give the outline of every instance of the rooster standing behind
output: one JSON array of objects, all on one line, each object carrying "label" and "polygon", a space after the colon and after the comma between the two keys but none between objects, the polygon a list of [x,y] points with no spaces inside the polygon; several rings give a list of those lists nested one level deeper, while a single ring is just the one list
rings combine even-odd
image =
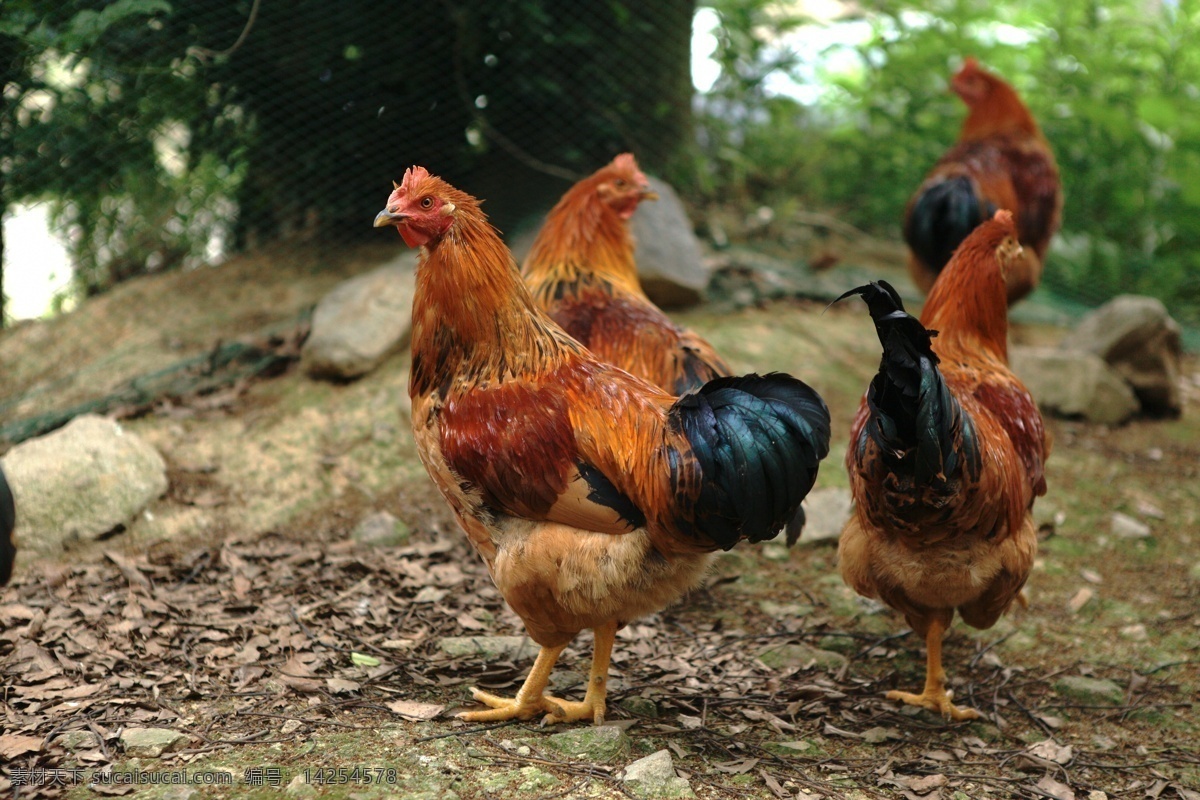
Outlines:
[{"label": "rooster standing behind", "polygon": [[[514,699],[475,690],[474,697],[492,708],[460,715],[474,721],[543,717],[548,722],[604,719],[609,656],[619,625],[671,603],[703,576],[712,551],[772,537],[795,512],[828,449],[829,413],[820,397],[802,382],[783,374],[718,379],[679,399],[622,370],[597,360],[537,307],[510,254],[473,198],[415,166],[391,195],[375,226],[396,225],[408,246],[425,248],[416,274],[410,388],[414,434],[423,463],[487,565],[494,582],[541,648],[533,669]],[[595,629],[594,657],[584,702],[568,702],[543,694],[561,650],[585,627]]]},{"label": "rooster standing behind", "polygon": [[988,629],[1017,598],[1032,566],[1037,544],[1030,512],[1035,497],[1045,494],[1044,464],[1049,448],[1040,414],[1029,393],[1007,366],[1007,313],[1003,274],[1022,258],[1010,213],[1001,211],[974,231],[959,248],[928,297],[920,322],[906,313],[894,288],[882,281],[846,292],[864,297],[885,352],[855,420],[846,459],[856,508],[843,532],[839,547],[840,568],[845,581],[861,595],[878,599],[901,612],[927,645],[927,678],[921,695],[890,691],[887,697],[934,710],[954,719],[978,718],[978,711],[952,706],[941,661],[941,641],[957,610],[970,626]]},{"label": "rooster standing behind", "polygon": [[954,251],[973,229],[1000,209],[1011,209],[1015,214],[1018,239],[1025,249],[1024,256],[1010,267],[1006,281],[1009,304],[1027,296],[1038,284],[1049,243],[1060,225],[1062,194],[1058,171],[1052,153],[1037,124],[1012,87],[999,78],[980,69],[974,58],[969,58],[950,84],[970,109],[957,142],[938,162],[906,207],[903,234],[910,249],[908,267],[915,284],[927,294]]},{"label": "rooster standing behind", "polygon": [[728,366],[707,341],[691,331],[678,326],[645,295],[638,279],[633,237],[627,224],[641,200],[657,199],[632,155],[626,153],[570,188],[550,212],[523,266],[523,276],[540,306],[572,336],[583,344],[600,360],[615,364],[677,396],[696,388],[712,378],[732,374]]}]

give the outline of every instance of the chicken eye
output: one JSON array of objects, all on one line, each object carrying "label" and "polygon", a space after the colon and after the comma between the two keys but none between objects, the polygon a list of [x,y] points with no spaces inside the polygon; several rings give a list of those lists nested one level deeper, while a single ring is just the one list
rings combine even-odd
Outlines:
[{"label": "chicken eye", "polygon": [[427,210],[433,207],[434,203],[431,197],[425,196],[421,201],[421,207]]},{"label": "chicken eye", "polygon": [[614,184],[616,188],[621,189],[626,186],[626,181],[619,178],[615,180]]}]

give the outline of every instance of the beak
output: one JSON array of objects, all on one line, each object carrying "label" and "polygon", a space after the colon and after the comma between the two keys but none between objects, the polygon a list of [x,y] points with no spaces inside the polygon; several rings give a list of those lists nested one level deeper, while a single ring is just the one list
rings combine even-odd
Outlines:
[{"label": "beak", "polygon": [[640,199],[643,201],[657,201],[659,197],[658,193],[651,189],[647,186],[640,191]]},{"label": "beak", "polygon": [[374,222],[373,227],[377,228],[401,224],[408,219],[408,215],[390,212],[386,208],[376,216]]}]

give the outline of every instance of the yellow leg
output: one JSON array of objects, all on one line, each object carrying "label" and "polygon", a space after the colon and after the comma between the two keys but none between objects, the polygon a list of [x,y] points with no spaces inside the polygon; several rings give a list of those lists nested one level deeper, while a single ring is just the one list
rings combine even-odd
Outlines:
[{"label": "yellow leg", "polygon": [[612,651],[615,640],[617,625],[615,621],[594,628],[594,654],[585,699],[581,702],[564,701],[557,698],[547,698],[556,708],[542,720],[546,724],[561,722],[572,722],[589,719],[596,725],[602,725],[605,719],[606,707],[607,679]]},{"label": "yellow leg", "polygon": [[475,688],[471,690],[476,700],[489,706],[490,710],[458,713],[458,718],[473,722],[488,722],[515,719],[530,719],[541,714],[551,715],[557,712],[557,706],[550,703],[544,692],[555,664],[565,645],[554,648],[542,647],[531,671],[515,698],[504,698]]},{"label": "yellow leg", "polygon": [[981,714],[973,709],[954,706],[951,702],[951,693],[945,689],[945,675],[942,665],[942,638],[948,624],[940,619],[934,619],[930,623],[926,636],[927,654],[927,670],[924,690],[920,695],[898,691],[889,691],[886,696],[890,699],[925,708],[940,713],[943,717],[961,721],[981,718]]}]

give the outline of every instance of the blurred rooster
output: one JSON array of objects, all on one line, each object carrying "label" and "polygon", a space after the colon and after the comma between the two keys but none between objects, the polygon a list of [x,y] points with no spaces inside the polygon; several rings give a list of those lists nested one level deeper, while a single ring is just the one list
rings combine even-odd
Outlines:
[{"label": "blurred rooster", "polygon": [[[510,254],[473,198],[415,166],[391,195],[375,226],[395,225],[409,247],[423,247],[415,292],[410,388],[414,434],[423,463],[487,565],[494,582],[541,648],[533,669],[514,699],[475,690],[474,697],[492,708],[460,715],[474,721],[543,717],[545,722],[604,720],[608,664],[617,629],[627,621],[662,608],[701,580],[713,551],[774,536],[811,487],[828,448],[829,416],[821,397],[800,381],[780,374],[716,379],[680,399],[596,358],[537,307]],[[544,695],[549,676],[561,651],[585,627],[595,631],[594,658],[584,701],[574,703]]]},{"label": "blurred rooster", "polygon": [[952,706],[941,661],[941,641],[957,610],[970,626],[988,629],[1020,594],[1036,553],[1036,535],[1030,512],[1035,497],[1045,494],[1044,465],[1049,447],[1040,415],[1030,394],[1007,366],[1005,275],[1022,257],[1010,213],[1001,211],[970,234],[951,259],[928,298],[920,321],[907,314],[895,289],[882,280],[845,293],[864,297],[883,347],[883,357],[853,424],[846,460],[856,507],[839,540],[840,569],[846,583],[862,595],[878,599],[901,612],[927,645],[927,672],[923,693],[888,692],[889,698],[934,710],[957,720],[978,718],[978,711]]},{"label": "blurred rooster", "polygon": [[0,470],[0,586],[6,585],[11,576],[16,554],[16,548],[13,542],[12,537],[15,524],[15,506],[12,493],[2,470]]},{"label": "blurred rooster", "polygon": [[906,207],[903,233],[910,250],[908,268],[916,285],[927,294],[954,251],[973,229],[1001,208],[1014,211],[1019,242],[1023,245],[1024,256],[1010,267],[1006,280],[1009,305],[1026,296],[1037,286],[1051,238],[1060,226],[1062,195],[1058,170],[1052,153],[1037,124],[1012,87],[999,78],[982,70],[974,58],[968,58],[950,85],[970,109],[957,142],[938,162]]},{"label": "blurred rooster", "polygon": [[707,341],[691,331],[676,325],[644,293],[638,278],[633,239],[628,223],[641,201],[657,198],[632,154],[622,154],[589,177],[576,183],[551,210],[523,266],[524,279],[541,307],[572,336],[586,346],[600,360],[615,364],[677,396],[691,390],[716,377],[729,375],[731,370]]}]

